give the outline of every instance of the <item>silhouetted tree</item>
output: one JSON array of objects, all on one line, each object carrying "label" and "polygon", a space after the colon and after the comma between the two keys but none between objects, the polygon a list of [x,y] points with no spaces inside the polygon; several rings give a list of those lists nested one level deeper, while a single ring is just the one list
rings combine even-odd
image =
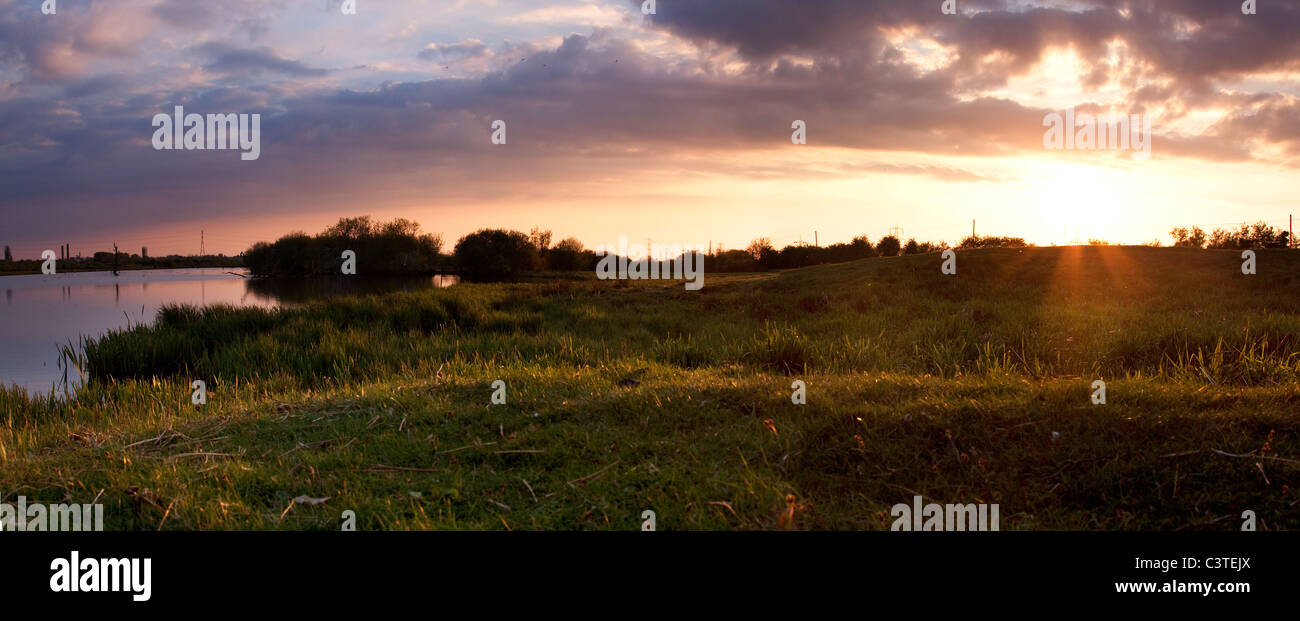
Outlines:
[{"label": "silhouetted tree", "polygon": [[1176,227],[1170,230],[1170,235],[1174,240],[1174,247],[1204,248],[1207,240],[1205,232],[1198,227],[1191,227],[1191,229],[1184,227]]},{"label": "silhouetted tree", "polygon": [[1219,229],[1215,229],[1209,237],[1206,247],[1213,249],[1245,249],[1255,247],[1263,247],[1284,246],[1284,242],[1280,243],[1286,233],[1273,228],[1265,222],[1261,221],[1251,225],[1242,224],[1236,231]]},{"label": "silhouetted tree", "polygon": [[465,236],[458,241],[454,251],[455,264],[462,278],[473,281],[494,281],[515,280],[524,273],[535,269],[538,255],[537,248],[530,240],[529,236],[521,232],[496,229],[484,229]]},{"label": "silhouetted tree", "polygon": [[759,269],[758,263],[750,252],[743,250],[720,251],[706,259],[705,270],[713,272],[753,272]]},{"label": "silhouetted tree", "polygon": [[336,224],[329,227],[321,233],[321,237],[336,237],[348,239],[357,239],[373,235],[376,227],[369,215],[350,218],[341,218]]},{"label": "silhouetted tree", "polygon": [[774,251],[770,238],[763,237],[755,239],[747,246],[746,250],[756,261],[761,259],[764,254]]},{"label": "silhouetted tree", "polygon": [[891,257],[898,256],[901,249],[900,239],[892,235],[881,237],[875,248],[878,255],[884,257]]},{"label": "silhouetted tree", "polygon": [[245,264],[253,274],[271,276],[320,275],[339,275],[343,251],[350,250],[357,254],[357,275],[394,274],[424,274],[436,270],[440,262],[442,239],[440,235],[421,234],[417,223],[400,218],[384,223],[376,223],[368,216],[343,218],[314,237],[300,231],[291,232],[273,243],[257,242],[244,253]]},{"label": "silhouetted tree", "polygon": [[546,264],[549,269],[565,271],[575,271],[588,268],[595,257],[594,253],[588,253],[580,240],[572,237],[562,240],[550,249],[546,258]]},{"label": "silhouetted tree", "polygon": [[1023,238],[1003,236],[980,236],[972,235],[963,239],[958,246],[958,249],[991,248],[1023,248],[1029,246]]}]

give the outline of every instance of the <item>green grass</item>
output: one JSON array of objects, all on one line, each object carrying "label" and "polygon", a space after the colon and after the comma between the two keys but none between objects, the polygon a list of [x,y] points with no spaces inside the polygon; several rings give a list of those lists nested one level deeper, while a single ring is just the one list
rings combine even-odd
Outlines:
[{"label": "green grass", "polygon": [[[549,281],[510,285],[471,285],[378,297],[332,299],[287,310],[171,308],[154,323],[87,342],[83,365],[95,378],[70,400],[31,398],[14,389],[0,393],[0,491],[47,502],[103,501],[109,529],[335,529],[342,511],[353,510],[362,529],[636,529],[643,509],[656,510],[660,529],[885,529],[891,506],[920,494],[937,503],[999,502],[1002,529],[1237,529],[1247,508],[1269,529],[1300,528],[1296,486],[1300,467],[1300,252],[1259,251],[1259,275],[1242,276],[1238,253],[1179,249],[1087,247],[968,251],[959,254],[957,276],[940,276],[938,255],[869,260],[760,275],[708,275],[703,292],[687,292],[678,282]],[[207,381],[210,403],[198,409],[188,402],[192,379]],[[808,405],[791,404],[791,382],[807,382]],[[1107,404],[1091,404],[1092,380],[1107,381]],[[507,404],[491,406],[492,381],[507,382]],[[292,504],[299,495],[330,498],[316,506]]]}]

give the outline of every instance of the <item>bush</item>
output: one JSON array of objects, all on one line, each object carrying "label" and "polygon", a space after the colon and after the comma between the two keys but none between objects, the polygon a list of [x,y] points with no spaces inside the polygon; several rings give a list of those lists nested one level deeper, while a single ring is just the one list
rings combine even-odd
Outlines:
[{"label": "bush", "polygon": [[1215,229],[1210,236],[1206,247],[1213,249],[1243,249],[1263,247],[1287,247],[1288,233],[1276,229],[1262,221],[1251,225],[1242,224],[1237,231],[1219,229]]},{"label": "bush", "polygon": [[255,276],[339,275],[343,253],[347,249],[356,253],[356,274],[372,275],[426,274],[435,271],[439,267],[442,240],[438,235],[420,234],[418,224],[401,218],[385,223],[374,223],[368,215],[355,218],[344,218],[314,237],[300,231],[288,234],[273,243],[258,242],[245,252],[245,264]]},{"label": "bush", "polygon": [[538,261],[538,249],[523,232],[494,229],[484,229],[465,236],[458,241],[454,251],[454,259],[460,276],[465,280],[483,282],[516,280],[524,273],[536,269]]},{"label": "bush", "polygon": [[576,271],[593,268],[595,257],[594,253],[586,251],[581,241],[574,238],[567,238],[548,250],[546,258],[547,268],[562,271]]},{"label": "bush", "polygon": [[884,257],[890,257],[899,256],[901,249],[901,244],[899,239],[892,235],[881,237],[875,248],[878,255]]},{"label": "bush", "polygon": [[1029,246],[1023,238],[1016,237],[994,236],[986,236],[982,237],[974,235],[966,237],[958,246],[958,249],[991,248],[1024,248]]},{"label": "bush", "polygon": [[1185,227],[1175,227],[1169,232],[1174,241],[1173,247],[1204,248],[1207,240],[1205,232],[1198,227],[1192,227],[1189,229]]}]

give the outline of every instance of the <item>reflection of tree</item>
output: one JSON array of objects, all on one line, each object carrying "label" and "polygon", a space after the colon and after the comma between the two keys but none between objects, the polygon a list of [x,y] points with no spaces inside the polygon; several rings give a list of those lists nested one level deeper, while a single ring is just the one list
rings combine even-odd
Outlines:
[{"label": "reflection of tree", "polygon": [[332,276],[327,277],[273,278],[251,278],[246,280],[247,293],[267,302],[300,303],[337,296],[382,294],[397,291],[415,291],[438,286],[448,286],[457,280],[452,276],[376,276],[366,277]]}]

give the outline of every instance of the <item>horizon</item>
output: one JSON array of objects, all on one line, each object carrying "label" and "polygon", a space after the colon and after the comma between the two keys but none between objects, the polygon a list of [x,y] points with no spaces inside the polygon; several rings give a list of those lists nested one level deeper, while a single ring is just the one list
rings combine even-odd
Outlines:
[{"label": "horizon", "polygon": [[[1024,240],[1026,247],[1041,248],[1093,246],[1120,247],[1144,247],[1157,245],[1149,241],[1144,243],[1118,243],[1103,239],[1079,239],[1058,243],[1039,244],[1016,235],[975,235],[976,238],[1004,238]],[[904,245],[911,241],[936,247],[917,254],[936,253],[949,248],[956,249],[966,237],[955,240],[941,240],[919,239],[906,236],[898,237],[891,234],[886,234],[876,238],[867,237],[873,248],[886,237],[893,237]],[[171,257],[193,258],[206,257],[238,258],[244,254],[249,248],[234,253],[210,252],[203,254],[170,253],[164,254],[149,251],[148,259],[161,259]],[[626,256],[633,258],[644,256],[644,252],[629,252],[625,254],[617,252],[617,244],[601,243],[594,246],[584,245],[584,251],[594,252],[598,256]],[[825,248],[837,244],[851,243],[856,234],[843,241],[819,244],[803,240],[782,244],[772,243],[773,247],[778,250],[793,246],[820,247]],[[112,253],[111,244],[109,249],[93,250],[87,253],[72,247],[70,256],[60,260],[92,260],[97,253]],[[708,246],[706,250],[694,249],[708,256],[739,250],[748,252],[748,243],[737,247],[725,247],[721,245]],[[440,253],[450,257],[457,241],[443,238]],[[119,246],[118,255],[130,257],[144,257],[139,248],[130,249],[124,248]],[[1233,233],[1238,230],[1236,226],[1226,224],[1211,230],[1201,229],[1207,236],[1217,230]],[[640,244],[623,236],[620,240],[626,242],[628,250],[644,249],[647,244]],[[25,257],[13,252],[13,261],[40,261],[40,256]],[[1172,236],[1166,235],[1160,241],[1159,247],[1175,247],[1175,243],[1166,243]],[[1290,228],[1273,226],[1275,232],[1291,234]],[[651,247],[665,248],[674,244],[654,242]],[[552,247],[564,238],[552,235]],[[254,243],[272,242],[283,236],[259,241]],[[1242,222],[1235,225],[1240,226],[1258,224],[1254,222]],[[1225,249],[1210,247],[1197,247],[1204,250]],[[751,242],[756,242],[766,238],[756,238]],[[604,251],[603,247],[610,247],[609,253]],[[683,248],[683,252],[689,252],[691,248]],[[319,233],[308,232],[309,237]],[[61,250],[55,248],[56,255]],[[430,231],[421,230],[422,234]],[[967,248],[973,250],[980,248]]]},{"label": "horizon", "polygon": [[[900,239],[955,243],[969,234],[1020,237],[1041,247],[1091,239],[1131,245],[1168,240],[1171,227],[1229,228],[1262,220],[1284,230],[1294,206],[1290,190],[1300,161],[1300,0],[1273,0],[1247,16],[1236,2],[1176,2],[967,0],[945,15],[940,3],[661,1],[650,16],[640,0],[498,1],[417,1],[396,6],[362,2],[354,16],[341,13],[339,2],[283,4],[240,0],[215,7],[178,0],[59,0],[57,14],[43,15],[39,3],[8,0],[0,17],[0,109],[2,242],[23,258],[68,242],[74,248],[148,248],[158,256],[199,252],[232,255],[292,231],[317,232],[344,216],[407,217],[449,245],[481,228],[548,229],[592,249],[625,237],[738,249],[763,236],[779,248],[800,241],[826,246],[866,234],[873,242],[901,227]],[[153,120],[180,107],[197,115],[260,115],[259,153],[247,162],[235,151],[186,150],[158,143]],[[1054,117],[1077,118],[1096,120],[1096,146],[1069,130],[1052,149],[1044,129]],[[1100,148],[1115,120],[1133,115],[1153,128],[1144,141],[1134,126],[1132,148]],[[505,144],[493,144],[495,120],[507,123]]]}]

